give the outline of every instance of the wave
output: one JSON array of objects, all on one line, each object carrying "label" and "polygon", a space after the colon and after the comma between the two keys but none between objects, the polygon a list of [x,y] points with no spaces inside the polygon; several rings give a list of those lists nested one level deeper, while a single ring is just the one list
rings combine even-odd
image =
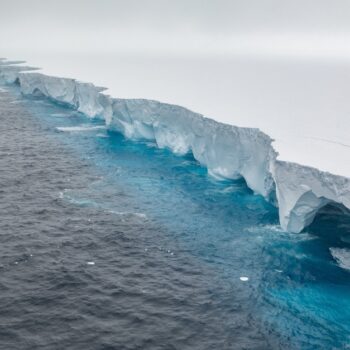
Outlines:
[{"label": "wave", "polygon": [[332,256],[340,267],[342,268],[350,271],[350,249],[342,248],[334,248],[334,247],[329,249]]},{"label": "wave", "polygon": [[147,215],[145,213],[133,212],[124,212],[112,210],[108,210],[109,213],[121,216],[135,216],[139,218],[146,219],[147,219]]}]

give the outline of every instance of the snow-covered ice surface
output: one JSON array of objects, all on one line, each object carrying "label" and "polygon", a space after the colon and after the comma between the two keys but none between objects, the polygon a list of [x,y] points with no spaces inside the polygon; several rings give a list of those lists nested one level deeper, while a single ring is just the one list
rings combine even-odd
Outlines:
[{"label": "snow-covered ice surface", "polygon": [[[333,64],[306,62],[252,62],[248,60],[238,59],[234,62],[221,61],[214,64],[193,59],[185,64],[178,64],[176,59],[151,58],[141,61],[124,57],[117,59],[95,57],[88,60],[76,57],[30,58],[29,63],[46,68],[39,73],[27,71],[26,66],[2,61],[0,68],[0,76],[9,83],[15,82],[18,76],[22,92],[26,94],[42,94],[58,102],[64,103],[91,117],[104,119],[108,128],[120,131],[129,138],[142,138],[156,141],[159,147],[167,147],[180,155],[191,151],[197,160],[208,168],[209,173],[220,178],[236,178],[242,176],[252,190],[270,200],[276,194],[282,228],[292,232],[299,232],[311,223],[319,209],[329,203],[335,203],[350,209],[350,144],[348,135],[350,130],[350,107],[347,96],[349,89],[349,66],[343,62]],[[100,86],[108,86],[111,97],[107,96],[103,89],[86,82],[92,81]]]}]

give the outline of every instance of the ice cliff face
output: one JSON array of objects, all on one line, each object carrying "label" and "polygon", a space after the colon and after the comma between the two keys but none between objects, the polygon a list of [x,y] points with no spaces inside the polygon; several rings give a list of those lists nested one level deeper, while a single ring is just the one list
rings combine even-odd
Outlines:
[{"label": "ice cliff face", "polygon": [[21,88],[22,94],[41,94],[57,102],[66,104],[91,118],[101,118],[107,121],[111,121],[112,113],[111,103],[109,97],[101,93],[104,89],[96,87],[93,84],[81,82],[71,79],[48,76],[40,73],[19,73],[18,78]]},{"label": "ice cliff face", "polygon": [[312,223],[315,216],[320,209],[329,203],[333,203],[344,207],[350,209],[350,179],[345,177],[333,175],[329,173],[320,171],[314,168],[276,160],[272,165],[272,170],[274,179],[276,186],[276,192],[279,208],[279,214],[281,226],[285,229],[291,232],[299,232]]},{"label": "ice cliff face", "polygon": [[83,113],[89,117],[103,119],[109,129],[119,131],[129,138],[154,140],[160,148],[166,147],[178,154],[192,153],[195,159],[207,168],[210,174],[219,178],[234,179],[243,177],[254,192],[263,196],[268,200],[276,194],[282,228],[291,232],[299,232],[311,223],[319,209],[332,202],[350,209],[350,179],[326,173],[313,168],[277,160],[277,154],[272,145],[273,140],[258,129],[237,127],[216,122],[182,107],[150,100],[136,99],[114,99],[102,93],[103,89],[90,84],[71,79],[48,76],[40,73],[28,72],[29,67],[17,66],[0,60],[0,79],[8,83],[18,82],[23,94],[35,95],[40,94],[57,102],[65,104]]},{"label": "ice cliff face", "polygon": [[249,187],[256,192],[268,198],[273,190],[274,186],[269,167],[271,159],[275,159],[275,153],[271,145],[272,141],[269,137],[257,129],[243,128],[222,124],[206,118],[183,107],[147,100],[129,100],[113,99],[113,117],[108,126],[112,129],[118,130],[130,138],[143,138],[155,140],[159,147],[166,147],[178,154],[192,153],[195,159],[208,168],[209,173],[220,178],[235,179],[243,176]]}]

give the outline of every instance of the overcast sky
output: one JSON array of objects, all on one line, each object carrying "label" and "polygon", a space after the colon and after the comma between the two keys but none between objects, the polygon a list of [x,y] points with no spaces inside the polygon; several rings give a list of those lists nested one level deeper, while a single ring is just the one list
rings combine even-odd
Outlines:
[{"label": "overcast sky", "polygon": [[43,51],[97,51],[101,52],[136,51],[150,53],[197,54],[233,54],[313,56],[350,57],[350,1],[344,0],[150,0],[0,0],[0,49],[2,55],[22,50]]}]

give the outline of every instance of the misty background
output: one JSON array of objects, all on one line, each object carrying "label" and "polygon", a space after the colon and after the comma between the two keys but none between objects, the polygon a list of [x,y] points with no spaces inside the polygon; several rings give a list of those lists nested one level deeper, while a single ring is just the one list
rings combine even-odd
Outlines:
[{"label": "misty background", "polygon": [[201,54],[244,54],[308,56],[330,56],[334,58],[349,58],[350,54],[349,38],[350,30],[350,2],[345,0],[246,0],[242,1],[234,0],[101,0],[1,0],[0,29],[1,49],[13,51],[30,50],[45,52],[49,51],[88,52],[97,50],[105,53],[109,52],[128,51],[144,53]]},{"label": "misty background", "polygon": [[179,0],[175,1],[161,0],[78,0],[72,1],[0,0],[0,57],[26,60],[29,64],[43,68],[43,73],[75,78],[108,87],[110,95],[123,98],[148,98],[181,105],[220,121],[242,126],[258,127],[276,139],[282,158],[350,176],[350,106],[349,102],[350,80],[350,2],[343,0],[243,0]]}]

